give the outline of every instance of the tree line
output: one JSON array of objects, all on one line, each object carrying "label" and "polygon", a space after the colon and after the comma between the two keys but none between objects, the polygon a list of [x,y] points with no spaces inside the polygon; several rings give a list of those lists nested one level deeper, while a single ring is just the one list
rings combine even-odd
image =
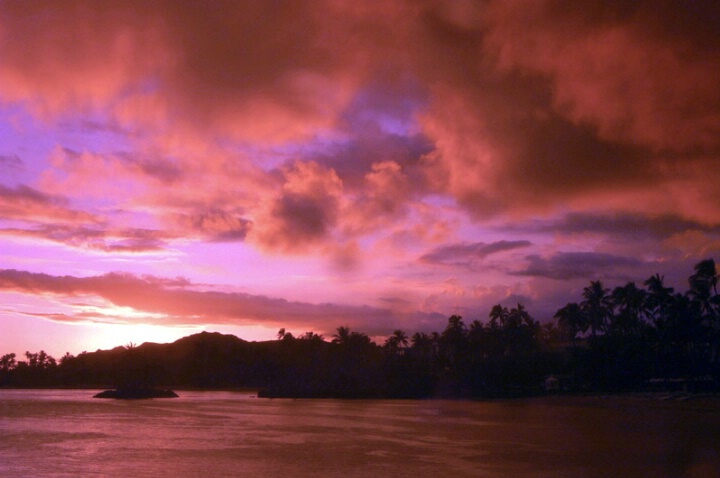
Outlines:
[{"label": "tree line", "polygon": [[368,397],[482,397],[539,394],[551,375],[561,391],[576,392],[637,390],[652,387],[669,388],[716,389],[720,380],[720,297],[717,293],[718,274],[713,259],[698,262],[688,280],[688,290],[680,294],[664,284],[664,277],[656,274],[638,286],[634,281],[609,289],[600,281],[590,281],[578,301],[565,304],[545,325],[534,319],[521,303],[514,307],[493,306],[486,320],[467,323],[459,315],[450,316],[443,331],[430,333],[396,330],[381,343],[376,343],[367,335],[342,325],[328,338],[311,331],[296,337],[281,328],[275,341],[247,342],[230,335],[200,333],[169,344],[131,344],[111,350],[65,356],[57,361],[44,352],[25,354],[25,360],[18,361],[13,353],[0,357],[0,386],[89,386],[156,385],[199,388],[255,387],[265,396],[364,398]]}]

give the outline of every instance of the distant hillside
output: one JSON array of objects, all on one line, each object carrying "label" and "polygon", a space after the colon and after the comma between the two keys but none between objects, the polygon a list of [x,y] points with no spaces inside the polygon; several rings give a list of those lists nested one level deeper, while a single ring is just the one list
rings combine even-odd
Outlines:
[{"label": "distant hillside", "polygon": [[[366,339],[354,345],[341,345],[323,341],[317,336],[262,342],[249,342],[232,335],[203,332],[166,344],[151,343],[83,353],[74,357],[65,357],[58,366],[50,367],[43,373],[30,373],[30,367],[20,367],[7,374],[2,385],[20,387],[50,386],[111,388],[120,386],[213,389],[242,388],[257,388],[266,396],[341,397],[425,396],[431,393],[426,380],[420,377],[406,390],[400,390],[389,382],[387,372],[392,370],[382,348]],[[424,389],[418,390],[416,384],[421,384]]]}]

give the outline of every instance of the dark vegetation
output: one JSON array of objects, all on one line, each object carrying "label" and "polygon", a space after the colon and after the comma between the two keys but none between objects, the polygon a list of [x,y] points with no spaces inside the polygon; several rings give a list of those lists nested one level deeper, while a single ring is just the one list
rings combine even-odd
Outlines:
[{"label": "dark vegetation", "polygon": [[366,335],[340,326],[329,342],[312,331],[296,338],[281,328],[276,341],[248,342],[234,336],[203,332],[168,344],[146,343],[73,356],[68,353],[58,361],[43,352],[25,354],[26,360],[18,361],[13,353],[0,357],[0,387],[153,387],[162,385],[183,388],[211,389],[248,387],[262,390],[262,396],[367,398],[371,397],[474,397],[517,396],[543,392],[543,384],[559,392],[614,392],[635,390],[684,388],[691,390],[716,390],[720,381],[720,298],[716,289],[718,276],[713,259],[697,263],[686,293],[677,293],[663,284],[663,277],[656,275],[646,280],[640,288],[633,281],[610,290],[599,281],[593,281],[584,289],[579,302],[570,303],[557,311],[553,321],[542,325],[520,304],[512,308],[495,305],[484,323],[476,320],[467,325],[459,315],[450,317],[443,331],[430,334],[418,332],[411,336],[398,329],[379,346]]}]

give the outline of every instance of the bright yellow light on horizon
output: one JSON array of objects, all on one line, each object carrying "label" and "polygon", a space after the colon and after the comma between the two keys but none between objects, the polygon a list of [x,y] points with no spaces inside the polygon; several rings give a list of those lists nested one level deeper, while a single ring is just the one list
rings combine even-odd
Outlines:
[{"label": "bright yellow light on horizon", "polygon": [[88,324],[88,330],[84,334],[84,339],[87,343],[86,351],[90,352],[99,349],[111,349],[118,346],[125,346],[129,344],[140,345],[145,342],[160,343],[171,343],[183,337],[204,331],[204,326],[164,326],[148,324]]}]

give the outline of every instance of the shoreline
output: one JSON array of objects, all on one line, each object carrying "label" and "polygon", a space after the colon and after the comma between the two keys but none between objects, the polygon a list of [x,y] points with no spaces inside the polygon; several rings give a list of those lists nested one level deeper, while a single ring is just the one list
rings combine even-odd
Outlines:
[{"label": "shoreline", "polygon": [[[248,387],[232,388],[223,387],[217,388],[176,387],[171,389],[180,392],[227,392],[249,394],[255,398],[261,398],[271,400],[277,399],[338,400],[402,400],[421,401],[443,400],[454,401],[497,402],[531,402],[539,405],[614,408],[648,408],[659,409],[663,408],[676,410],[681,409],[703,411],[720,412],[720,393],[704,393],[647,391],[604,393],[553,393],[537,395],[506,397],[454,397],[446,396],[415,398],[361,397],[347,397],[337,398],[329,397],[273,396],[262,397],[261,389]],[[104,387],[86,387],[0,387],[0,392],[4,390],[76,390],[81,391],[108,390]]]},{"label": "shoreline", "polygon": [[681,410],[715,412],[720,413],[720,393],[656,392],[629,392],[623,393],[571,394],[558,394],[521,398],[517,400],[524,400],[550,406],[556,405],[565,406],[610,408],[627,408]]}]

